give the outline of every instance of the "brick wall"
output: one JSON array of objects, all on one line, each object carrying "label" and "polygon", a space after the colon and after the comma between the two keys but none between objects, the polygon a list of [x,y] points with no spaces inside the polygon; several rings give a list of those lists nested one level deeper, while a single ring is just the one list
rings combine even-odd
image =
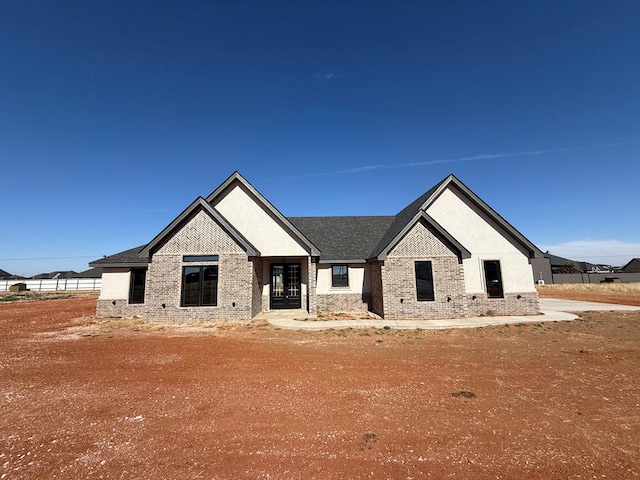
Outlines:
[{"label": "brick wall", "polygon": [[[309,256],[308,261],[308,266],[307,270],[308,278],[307,288],[308,302],[307,306],[309,314],[316,314],[319,308],[317,302],[317,263],[315,262]],[[303,307],[305,304],[303,302]]]},{"label": "brick wall", "polygon": [[[455,318],[466,315],[466,300],[464,292],[464,281],[461,266],[458,262],[456,257],[424,257],[416,258],[388,257],[385,261],[383,272],[384,312],[384,319],[397,319],[420,318],[426,319],[443,318]],[[435,301],[417,301],[417,296],[415,276],[415,260],[427,260],[432,261]]]},{"label": "brick wall", "polygon": [[[259,306],[254,303],[261,280],[261,272],[256,272],[258,261],[254,262],[223,228],[204,211],[199,211],[190,219],[154,253],[148,268],[146,280],[145,303],[141,305],[129,305],[126,299],[117,300],[114,306],[111,299],[98,301],[98,316],[143,316],[151,320],[161,322],[210,321],[220,320],[249,321]],[[216,306],[191,307],[181,307],[182,268],[186,265],[192,266],[209,265],[218,264],[218,300]],[[218,262],[183,263],[183,255],[218,255]]]},{"label": "brick wall", "polygon": [[368,311],[370,298],[370,293],[363,293],[361,294],[320,294],[316,296],[317,306],[317,310],[323,312],[364,312]]},{"label": "brick wall", "polygon": [[262,294],[263,286],[263,262],[260,257],[256,257],[252,260],[253,266],[252,291],[252,317],[260,313],[263,309],[263,298]]},{"label": "brick wall", "polygon": [[[454,318],[466,315],[466,303],[463,266],[459,263],[457,255],[427,228],[423,222],[418,222],[388,255],[381,272],[384,301],[384,318],[389,319],[418,318],[428,319],[439,318]],[[415,261],[430,261],[432,266],[435,301],[417,301],[417,295],[415,273]]]},{"label": "brick wall", "polygon": [[505,293],[503,298],[487,298],[487,293],[473,294],[466,295],[467,307],[468,316],[484,316],[507,315],[531,315],[539,313],[539,305],[537,292],[525,292],[521,293]]}]

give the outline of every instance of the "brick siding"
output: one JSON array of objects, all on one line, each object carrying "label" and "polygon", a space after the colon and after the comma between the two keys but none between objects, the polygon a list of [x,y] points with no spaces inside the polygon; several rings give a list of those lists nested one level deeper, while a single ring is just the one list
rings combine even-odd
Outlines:
[{"label": "brick siding", "polygon": [[[384,318],[389,319],[422,318],[427,319],[460,317],[466,315],[466,304],[463,267],[459,262],[458,256],[427,228],[423,222],[418,222],[388,255],[382,270],[382,281],[384,300]],[[417,295],[415,273],[415,261],[431,261],[435,296],[434,301],[417,301]]]},{"label": "brick siding", "polygon": [[317,306],[317,310],[321,312],[365,312],[369,310],[370,293],[364,293],[362,294],[319,294],[316,296]]},{"label": "brick siding", "polygon": [[487,298],[487,293],[473,294],[467,294],[466,299],[468,316],[483,316],[506,315],[533,315],[539,313],[539,304],[537,292],[523,292],[521,293],[505,293],[503,298]]},{"label": "brick siding", "polygon": [[[262,307],[254,302],[262,278],[259,265],[261,261],[253,261],[223,228],[204,211],[200,211],[191,218],[153,254],[146,277],[145,303],[141,305],[129,305],[126,299],[119,300],[105,299],[98,302],[98,316],[143,316],[151,320],[161,322],[211,321],[221,320],[240,321],[249,321],[256,309]],[[218,264],[218,297],[217,306],[181,307],[182,266],[210,265]],[[218,262],[188,263],[183,262],[183,255],[218,255]]]}]

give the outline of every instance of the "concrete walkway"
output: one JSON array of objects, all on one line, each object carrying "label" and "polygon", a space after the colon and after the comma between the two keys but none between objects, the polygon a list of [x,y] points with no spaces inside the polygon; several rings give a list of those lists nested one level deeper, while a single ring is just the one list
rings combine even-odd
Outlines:
[{"label": "concrete walkway", "polygon": [[259,315],[255,319],[265,319],[274,327],[285,329],[305,329],[309,330],[361,328],[426,329],[473,328],[478,327],[519,323],[536,323],[541,322],[574,320],[577,316],[568,312],[591,311],[597,310],[602,311],[622,310],[629,311],[640,310],[640,306],[630,306],[600,303],[553,299],[540,299],[540,305],[541,315],[523,316],[475,317],[456,319],[432,320],[401,320],[393,321],[381,319],[347,320],[318,320],[315,315],[311,315],[303,310],[290,311],[286,310],[266,312]]}]

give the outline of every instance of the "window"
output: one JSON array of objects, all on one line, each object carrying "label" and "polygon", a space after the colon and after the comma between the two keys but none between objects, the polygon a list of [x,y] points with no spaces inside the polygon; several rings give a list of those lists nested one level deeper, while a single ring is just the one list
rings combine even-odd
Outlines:
[{"label": "window", "polygon": [[195,262],[199,263],[210,262],[217,262],[218,260],[218,255],[198,255],[186,256],[187,255],[183,256],[183,261],[186,262],[191,263]]},{"label": "window", "polygon": [[130,280],[129,303],[132,304],[143,304],[145,295],[146,269],[131,269]]},{"label": "window", "polygon": [[209,266],[183,266],[182,297],[181,306],[213,306],[217,305],[218,264]]},{"label": "window", "polygon": [[332,287],[349,287],[348,274],[348,265],[332,265]]},{"label": "window", "polygon": [[487,293],[489,298],[503,298],[504,296],[501,275],[500,262],[496,260],[484,260],[484,268],[486,287]]},{"label": "window", "polygon": [[415,266],[416,288],[418,301],[434,301],[435,299],[433,278],[431,261],[416,261]]}]

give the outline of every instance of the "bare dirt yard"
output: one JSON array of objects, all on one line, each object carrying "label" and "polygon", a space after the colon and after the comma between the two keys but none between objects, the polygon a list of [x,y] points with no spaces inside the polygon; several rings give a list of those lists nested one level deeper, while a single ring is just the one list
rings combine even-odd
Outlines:
[{"label": "bare dirt yard", "polygon": [[351,478],[402,479],[445,478],[486,479],[627,479],[640,477],[640,312],[585,312],[577,321],[438,331],[363,330],[285,331],[263,324],[158,326],[138,320],[94,318],[95,296],[34,301],[0,302],[0,478],[5,479],[137,478],[142,479],[340,479]]}]

